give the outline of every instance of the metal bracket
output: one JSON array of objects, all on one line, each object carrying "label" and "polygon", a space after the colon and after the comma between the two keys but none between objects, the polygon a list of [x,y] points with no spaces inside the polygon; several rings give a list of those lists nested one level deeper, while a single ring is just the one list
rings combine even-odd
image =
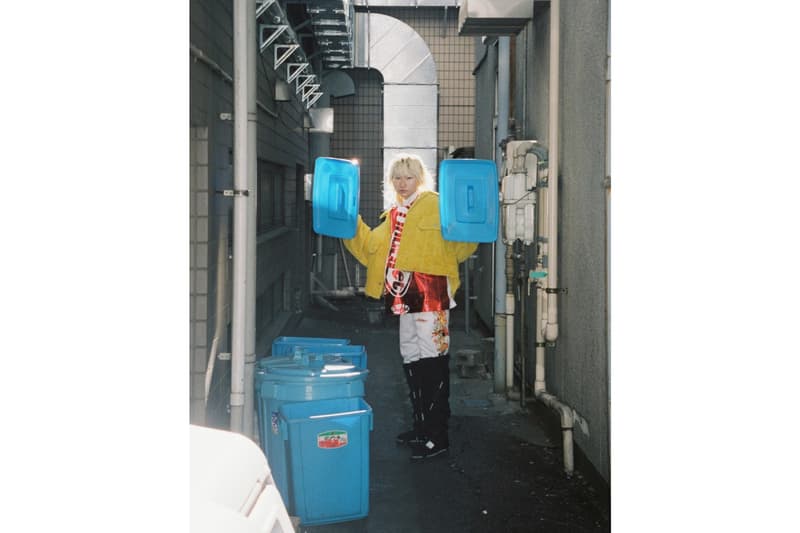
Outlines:
[{"label": "metal bracket", "polygon": [[312,98],[310,98],[306,105],[306,108],[309,109],[324,93],[321,92],[319,93],[314,94]]},{"label": "metal bracket", "polygon": [[220,120],[227,121],[232,121],[234,117],[233,118],[233,113],[227,112],[223,112],[219,114],[219,116]]},{"label": "metal bracket", "polygon": [[287,83],[292,83],[309,65],[309,63],[287,63]]},{"label": "metal bracket", "polygon": [[224,190],[216,190],[215,192],[222,195],[227,197],[240,196],[249,196],[249,190],[244,190],[226,189]]},{"label": "metal bracket", "polygon": [[[266,25],[260,25],[260,41],[261,39],[260,49],[261,53],[281,35],[285,31],[290,27],[286,24],[275,25],[273,24]],[[266,40],[264,40],[264,29],[269,29],[273,30],[272,32]]]},{"label": "metal bracket", "polygon": [[559,294],[559,293],[563,294],[567,294],[568,290],[567,288],[544,288],[545,292],[549,294]]},{"label": "metal bracket", "polygon": [[302,96],[302,100],[304,101],[308,99],[320,86],[320,84],[311,84],[306,87],[303,88]]},{"label": "metal bracket", "polygon": [[[312,82],[313,79],[317,76],[311,73],[310,75],[300,75],[297,79],[296,93],[300,93],[300,91],[304,89],[305,86]],[[301,84],[301,78],[304,79]]]},{"label": "metal bracket", "polygon": [[[292,53],[301,46],[298,44],[276,44],[273,49],[274,53],[274,69],[276,69],[288,59]],[[279,49],[281,49],[282,54],[279,58]]]},{"label": "metal bracket", "polygon": [[263,0],[259,5],[257,8],[256,13],[256,18],[258,19],[266,11],[269,7],[275,3],[275,0]]},{"label": "metal bracket", "polygon": [[231,360],[231,353],[227,352],[222,352],[218,353],[217,357],[219,360],[226,361]]}]

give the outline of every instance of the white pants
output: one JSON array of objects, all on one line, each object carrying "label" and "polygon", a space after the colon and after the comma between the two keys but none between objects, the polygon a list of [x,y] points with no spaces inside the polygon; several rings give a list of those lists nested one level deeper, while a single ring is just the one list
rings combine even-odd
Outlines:
[{"label": "white pants", "polygon": [[403,314],[399,316],[399,336],[400,352],[403,358],[403,363],[408,364],[424,358],[429,358],[448,354],[450,340],[449,331],[449,310],[433,311]]}]

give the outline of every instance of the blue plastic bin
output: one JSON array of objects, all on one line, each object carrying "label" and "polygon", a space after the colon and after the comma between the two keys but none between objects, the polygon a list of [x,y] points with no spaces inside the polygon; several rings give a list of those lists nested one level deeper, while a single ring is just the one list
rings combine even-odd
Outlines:
[{"label": "blue plastic bin", "polygon": [[272,357],[259,360],[256,365],[255,386],[261,446],[269,462],[276,485],[285,502],[289,500],[287,465],[284,443],[279,431],[279,411],[282,406],[289,403],[322,400],[363,397],[365,392],[365,381],[369,370],[357,367],[339,357],[315,354],[305,354],[301,357]]},{"label": "blue plastic bin", "polygon": [[341,345],[319,344],[310,344],[299,348],[301,354],[310,354],[327,356],[335,358],[339,357],[353,364],[359,368],[363,369],[367,368],[367,354],[365,346],[361,345]]},{"label": "blue plastic bin", "polygon": [[322,344],[327,345],[349,345],[351,341],[349,339],[341,338],[311,337],[282,336],[274,339],[272,346],[272,356],[278,356],[293,355],[295,347],[304,347]]},{"label": "blue plastic bin", "polygon": [[369,511],[369,434],[373,426],[372,408],[361,398],[339,399],[285,404],[280,409],[280,420],[281,432],[289,450],[291,489],[291,514],[298,516],[302,525],[317,525],[354,520],[366,517]]}]

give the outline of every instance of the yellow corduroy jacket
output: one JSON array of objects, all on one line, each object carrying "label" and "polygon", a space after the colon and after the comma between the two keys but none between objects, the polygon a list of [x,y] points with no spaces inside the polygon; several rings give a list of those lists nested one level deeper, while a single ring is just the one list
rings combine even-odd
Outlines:
[{"label": "yellow corduroy jacket", "polygon": [[[406,271],[447,276],[453,295],[460,285],[458,265],[469,257],[477,249],[478,243],[447,241],[442,238],[439,211],[439,198],[438,193],[427,191],[421,193],[408,212],[396,261],[395,268]],[[391,237],[391,223],[388,210],[381,214],[381,223],[373,229],[366,225],[359,214],[356,235],[351,239],[343,240],[345,246],[360,263],[367,267],[367,277],[365,285],[365,293],[368,297],[381,298],[383,291],[386,262],[388,256]]]}]

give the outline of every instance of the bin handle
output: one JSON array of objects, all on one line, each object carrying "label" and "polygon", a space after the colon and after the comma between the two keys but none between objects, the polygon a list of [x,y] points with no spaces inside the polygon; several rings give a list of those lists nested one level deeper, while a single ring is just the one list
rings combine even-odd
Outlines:
[{"label": "bin handle", "polygon": [[344,412],[324,414],[318,415],[311,415],[307,418],[312,419],[318,419],[334,417],[353,415],[361,414],[367,412],[366,408],[360,410],[356,410]]}]

